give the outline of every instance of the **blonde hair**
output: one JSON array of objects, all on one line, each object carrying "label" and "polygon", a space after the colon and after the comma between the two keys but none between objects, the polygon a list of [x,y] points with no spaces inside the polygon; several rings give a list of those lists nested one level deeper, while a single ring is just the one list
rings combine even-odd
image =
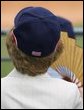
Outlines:
[{"label": "blonde hair", "polygon": [[63,49],[63,46],[61,42],[58,44],[57,50],[56,52],[54,51],[53,53],[46,57],[40,58],[38,58],[30,56],[27,55],[20,50],[19,49],[15,44],[13,41],[13,37],[12,30],[14,29],[12,29],[7,36],[6,40],[6,44],[9,55],[16,69],[20,72],[24,74],[26,73],[31,76],[36,76],[36,75],[45,73],[51,64],[58,58],[61,53]]}]

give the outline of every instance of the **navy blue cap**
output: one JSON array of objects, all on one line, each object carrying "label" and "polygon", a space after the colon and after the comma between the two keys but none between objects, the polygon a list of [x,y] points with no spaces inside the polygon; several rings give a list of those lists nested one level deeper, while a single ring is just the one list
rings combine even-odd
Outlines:
[{"label": "navy blue cap", "polygon": [[17,45],[20,50],[26,54],[30,56],[39,57],[44,57],[50,55],[55,49],[56,45],[60,38],[60,25],[58,21],[57,22],[57,17],[52,13],[48,10],[44,8],[40,7],[29,7],[22,9],[16,16],[14,21],[15,27],[14,25],[15,29],[14,28],[13,32],[15,36],[17,41]]}]

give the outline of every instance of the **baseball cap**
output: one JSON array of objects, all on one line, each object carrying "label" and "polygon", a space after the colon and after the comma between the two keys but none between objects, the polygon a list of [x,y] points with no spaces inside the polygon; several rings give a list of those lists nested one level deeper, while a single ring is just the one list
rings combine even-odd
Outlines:
[{"label": "baseball cap", "polygon": [[13,33],[17,43],[17,47],[23,52],[27,55],[35,57],[45,57],[51,54],[55,49],[56,45],[58,42],[60,38],[60,25],[57,19],[57,15],[56,17],[53,13],[46,9],[41,7],[29,7],[22,9],[16,16],[14,20],[14,27],[15,27],[13,31]]}]

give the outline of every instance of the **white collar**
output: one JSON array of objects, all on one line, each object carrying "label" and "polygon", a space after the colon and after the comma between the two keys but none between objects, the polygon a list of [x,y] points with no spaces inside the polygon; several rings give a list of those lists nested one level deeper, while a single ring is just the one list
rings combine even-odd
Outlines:
[{"label": "white collar", "polygon": [[9,74],[8,77],[18,77],[22,78],[20,77],[25,78],[43,78],[50,77],[51,79],[51,77],[46,71],[46,73],[35,76],[30,76],[27,74],[23,74],[16,70],[18,69],[14,68]]}]

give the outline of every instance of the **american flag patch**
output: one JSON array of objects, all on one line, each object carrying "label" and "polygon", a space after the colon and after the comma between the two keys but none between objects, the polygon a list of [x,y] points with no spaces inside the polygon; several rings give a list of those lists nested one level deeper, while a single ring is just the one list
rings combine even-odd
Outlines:
[{"label": "american flag patch", "polygon": [[35,56],[41,56],[41,52],[32,51],[32,55]]}]

